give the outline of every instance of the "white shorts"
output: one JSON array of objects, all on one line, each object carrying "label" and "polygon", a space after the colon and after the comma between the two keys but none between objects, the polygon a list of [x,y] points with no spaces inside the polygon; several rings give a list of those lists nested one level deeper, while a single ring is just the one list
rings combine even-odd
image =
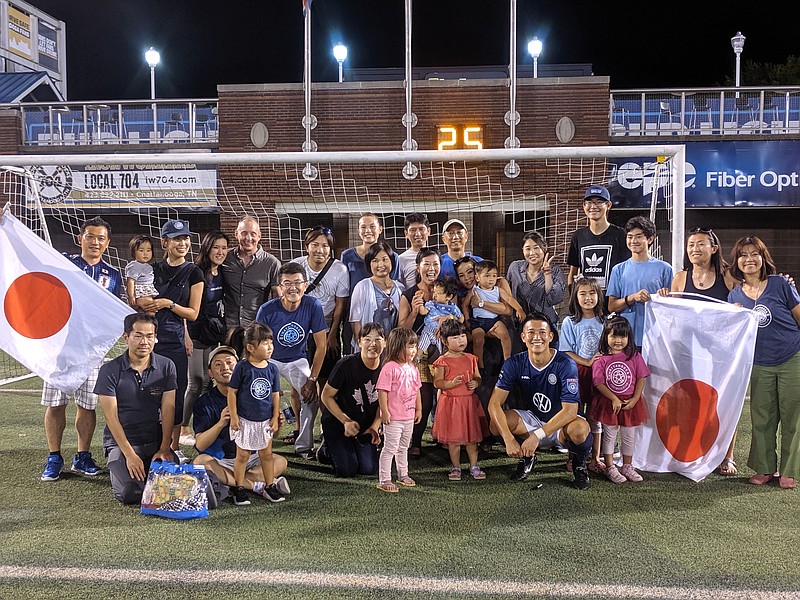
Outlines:
[{"label": "white shorts", "polygon": [[237,447],[246,450],[261,450],[267,448],[272,438],[272,433],[269,421],[252,422],[239,416],[240,428],[237,432],[230,428],[230,439],[236,442]]},{"label": "white shorts", "polygon": [[[543,422],[535,415],[531,411],[520,409],[514,409],[524,424],[529,434],[532,434],[537,429],[544,426],[545,422]],[[543,449],[548,449],[563,446],[559,440],[559,434],[561,430],[559,430],[539,441],[539,447]],[[586,420],[580,414],[579,418]]]},{"label": "white shorts", "polygon": [[291,362],[286,363],[280,362],[270,359],[269,362],[277,367],[281,376],[288,380],[292,387],[299,393],[301,388],[307,381],[311,374],[311,370],[307,358],[302,358]]},{"label": "white shorts", "polygon": [[[98,402],[98,397],[93,391],[96,384],[99,373],[100,365],[97,365],[91,372],[87,379],[76,391],[73,395],[76,405],[87,410],[95,410]],[[41,405],[49,407],[55,407],[66,406],[69,401],[69,396],[46,382],[44,382],[42,390]]]}]

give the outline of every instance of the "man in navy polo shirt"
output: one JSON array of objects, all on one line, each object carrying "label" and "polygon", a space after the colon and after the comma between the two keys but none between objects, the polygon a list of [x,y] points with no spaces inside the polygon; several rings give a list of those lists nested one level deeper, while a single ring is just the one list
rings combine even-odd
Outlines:
[{"label": "man in navy polo shirt", "polygon": [[[104,261],[102,257],[109,245],[111,229],[109,224],[100,217],[95,217],[82,224],[78,238],[81,250],[80,254],[66,255],[68,259],[106,290],[120,298],[122,287],[122,278],[120,272]],[[96,425],[96,413],[97,397],[92,391],[101,365],[97,365],[88,378],[74,394],[76,409],[75,425],[78,436],[77,454],[73,457],[71,472],[91,477],[102,473],[102,469],[95,464],[90,451],[90,447]],[[64,466],[64,460],[61,453],[62,440],[66,425],[66,409],[69,399],[67,395],[45,382],[43,386],[41,402],[45,407],[44,424],[49,452],[40,481],[58,481]]]},{"label": "man in navy polo shirt", "polygon": [[[303,458],[310,459],[314,457],[313,427],[319,404],[319,398],[316,382],[325,357],[327,328],[322,307],[318,299],[304,295],[307,284],[305,269],[301,264],[289,262],[283,265],[279,271],[278,280],[283,296],[263,304],[256,315],[256,322],[269,326],[274,333],[274,351],[270,361],[278,367],[280,374],[290,382],[294,391],[300,395],[302,401],[299,419],[299,431],[295,443],[295,452]],[[316,350],[310,367],[306,350],[309,332],[313,337]]]},{"label": "man in navy polo shirt", "polygon": [[[210,476],[216,477],[223,486],[229,487],[235,485],[233,470],[236,453],[236,444],[230,438],[229,422],[230,418],[227,402],[227,394],[233,370],[238,360],[235,350],[228,346],[219,346],[209,354],[208,373],[215,385],[197,399],[193,407],[193,424],[195,432],[195,447],[200,454],[193,460],[194,464],[205,466]],[[260,495],[264,488],[264,480],[259,457],[254,451],[247,465],[244,487]],[[287,466],[287,460],[280,454],[273,454],[273,466],[276,485],[283,495],[292,493],[286,478],[281,476]]]},{"label": "man in navy polo shirt", "polygon": [[[578,413],[580,402],[577,366],[567,355],[550,347],[554,336],[551,323],[544,314],[532,314],[523,323],[521,337],[528,350],[512,356],[504,364],[489,403],[492,433],[502,436],[508,456],[521,459],[512,480],[525,481],[537,462],[536,452],[540,448],[546,449],[560,444],[568,449],[572,455],[575,488],[582,490],[590,487],[586,462],[592,447],[592,436],[588,422]],[[522,409],[504,409],[503,405],[513,389],[518,390]]]},{"label": "man in navy polo shirt", "polygon": [[176,380],[175,364],[170,360],[152,352],[156,342],[157,322],[153,316],[145,313],[136,313],[125,317],[123,336],[127,344],[127,351],[101,367],[94,390],[98,397],[107,423],[103,440],[114,497],[124,504],[140,504],[151,460],[178,462],[170,447],[174,420]]}]

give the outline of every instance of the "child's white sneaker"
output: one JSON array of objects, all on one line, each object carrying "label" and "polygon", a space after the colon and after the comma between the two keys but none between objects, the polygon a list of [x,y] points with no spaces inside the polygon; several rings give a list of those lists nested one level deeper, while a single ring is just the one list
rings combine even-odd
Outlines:
[{"label": "child's white sneaker", "polygon": [[631,464],[623,464],[620,474],[626,479],[631,482],[639,482],[643,481],[643,477],[635,470]]},{"label": "child's white sneaker", "polygon": [[605,472],[606,477],[613,483],[618,484],[623,483],[627,481],[626,477],[623,475],[615,465],[611,465],[613,466],[607,468]]}]

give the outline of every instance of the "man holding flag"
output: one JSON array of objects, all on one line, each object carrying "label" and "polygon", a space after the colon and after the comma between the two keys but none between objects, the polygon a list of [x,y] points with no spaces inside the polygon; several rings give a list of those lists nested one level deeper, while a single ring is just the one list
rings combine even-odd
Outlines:
[{"label": "man holding flag", "polygon": [[[110,225],[100,217],[95,217],[82,224],[78,238],[82,253],[66,256],[69,260],[110,293],[119,298],[122,287],[122,278],[120,272],[104,261],[102,256],[110,244]],[[92,477],[101,473],[102,469],[96,465],[90,451],[90,447],[96,425],[96,409],[98,398],[93,392],[100,364],[92,370],[89,378],[73,393],[77,410],[75,424],[78,436],[78,451],[73,460],[71,468],[72,472]],[[66,410],[69,396],[46,381],[43,386],[41,403],[45,406],[44,424],[49,452],[40,481],[55,481],[59,479],[64,466],[64,460],[61,453],[62,437],[66,427]]]}]

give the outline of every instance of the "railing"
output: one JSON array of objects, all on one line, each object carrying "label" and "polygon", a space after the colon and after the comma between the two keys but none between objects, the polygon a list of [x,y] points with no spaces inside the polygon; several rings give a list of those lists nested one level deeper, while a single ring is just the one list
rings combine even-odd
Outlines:
[{"label": "railing", "polygon": [[732,88],[692,88],[679,90],[665,89],[618,90],[611,92],[609,108],[609,136],[651,136],[752,134],[775,135],[800,133],[800,86],[761,88],[748,87]]},{"label": "railing", "polygon": [[23,144],[30,146],[48,146],[118,144],[215,142],[218,138],[217,99],[193,99],[187,100],[126,101],[107,102],[29,103],[12,106],[22,111],[23,131]]}]

